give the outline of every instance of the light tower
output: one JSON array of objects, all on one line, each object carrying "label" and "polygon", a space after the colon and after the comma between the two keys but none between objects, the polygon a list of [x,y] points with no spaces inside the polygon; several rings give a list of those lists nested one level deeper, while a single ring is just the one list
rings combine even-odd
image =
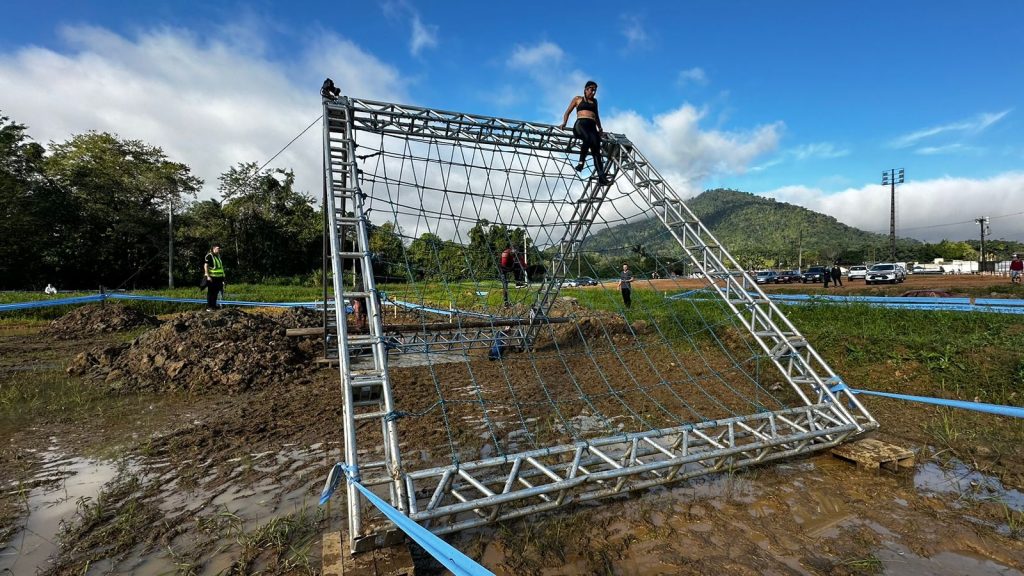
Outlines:
[{"label": "light tower", "polygon": [[891,189],[890,233],[890,262],[896,262],[896,208],[895,185],[904,183],[904,168],[890,169],[882,173],[882,186],[889,185]]}]

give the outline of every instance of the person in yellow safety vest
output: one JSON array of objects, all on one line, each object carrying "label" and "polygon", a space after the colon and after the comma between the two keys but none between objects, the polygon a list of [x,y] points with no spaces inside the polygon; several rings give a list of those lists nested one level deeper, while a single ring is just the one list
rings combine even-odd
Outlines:
[{"label": "person in yellow safety vest", "polygon": [[204,278],[206,282],[207,292],[207,311],[211,311],[219,308],[217,301],[219,295],[223,290],[226,283],[224,266],[220,256],[220,243],[212,244],[210,252],[206,254],[204,262]]}]

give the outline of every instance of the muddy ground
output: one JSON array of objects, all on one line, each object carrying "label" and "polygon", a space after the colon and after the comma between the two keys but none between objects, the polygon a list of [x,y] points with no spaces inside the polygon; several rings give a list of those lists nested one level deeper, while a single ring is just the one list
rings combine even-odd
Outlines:
[{"label": "muddy ground", "polygon": [[[315,505],[327,469],[340,459],[340,394],[336,369],[315,367],[316,341],[283,338],[283,328],[317,324],[313,318],[232,311],[176,314],[155,328],[135,327],[127,332],[92,332],[57,341],[34,321],[0,325],[0,574],[318,573],[320,534],[343,525],[340,497],[324,510]],[[457,535],[449,541],[499,574],[1015,574],[1024,568],[1024,462],[1020,452],[993,454],[981,442],[967,463],[950,458],[928,433],[944,415],[939,409],[884,399],[864,399],[882,427],[872,436],[916,451],[917,468],[900,473],[863,470],[825,453],[708,478]],[[409,465],[424,467],[446,462],[454,454],[466,459],[642,425],[663,425],[791,399],[770,384],[740,388],[743,378],[728,378],[731,363],[703,362],[700,346],[681,352],[666,348],[648,334],[638,346],[623,323],[607,318],[560,328],[549,336],[535,361],[517,370],[515,354],[495,363],[474,352],[473,361],[396,369],[394,382],[400,410],[421,415],[398,421]],[[661,382],[697,378],[727,405],[696,396],[682,398]],[[549,394],[560,395],[558,414],[533,422],[527,407],[548,405]],[[494,417],[482,431],[473,383],[480,383]],[[465,402],[436,407],[440,385],[449,396],[464,388]],[[442,573],[423,553],[416,553],[420,574]],[[615,381],[614,364],[630,366],[636,382]],[[59,391],[59,398],[25,392],[23,382]],[[1005,417],[977,416],[977,425],[1007,426]],[[621,405],[644,406],[632,419],[615,416]],[[227,330],[219,338],[196,338],[217,328]],[[229,378],[241,363],[258,368]],[[602,364],[613,347],[620,360]],[[203,381],[202,367],[219,375]]]}]

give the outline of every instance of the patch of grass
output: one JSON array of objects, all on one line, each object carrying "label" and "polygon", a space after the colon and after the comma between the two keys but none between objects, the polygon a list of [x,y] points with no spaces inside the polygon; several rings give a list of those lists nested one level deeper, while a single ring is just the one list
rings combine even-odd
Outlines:
[{"label": "patch of grass", "polygon": [[842,560],[839,564],[859,574],[878,574],[882,573],[884,566],[881,560],[872,554],[864,557],[854,558]]},{"label": "patch of grass", "polygon": [[105,559],[120,560],[136,546],[156,542],[167,527],[161,520],[164,516],[156,503],[159,490],[157,486],[143,484],[139,476],[122,464],[114,480],[107,484],[95,498],[85,497],[79,499],[75,519],[70,523],[62,523],[58,536],[61,546],[61,553],[51,569],[53,573],[67,573],[77,570],[85,572],[92,563]]},{"label": "patch of grass", "polygon": [[0,382],[0,416],[14,425],[45,415],[50,418],[68,418],[88,412],[94,416],[93,408],[113,401],[100,387],[86,382],[79,378],[68,376],[60,371],[25,372],[16,377]]},{"label": "patch of grass", "polygon": [[251,532],[242,534],[237,538],[241,548],[240,556],[231,569],[240,573],[250,573],[256,561],[266,557],[270,570],[276,573],[282,572],[308,574],[315,574],[319,570],[313,564],[311,551],[320,534],[320,524],[324,517],[324,510],[318,507],[310,508],[304,506],[297,511],[285,516],[272,519]]},{"label": "patch of grass", "polygon": [[527,522],[507,522],[499,525],[499,533],[506,551],[506,565],[516,573],[538,573],[546,566],[550,566],[553,561],[563,564],[567,561],[566,551],[590,548],[592,539],[591,514],[578,511],[571,513],[567,512]]},{"label": "patch of grass", "polygon": [[1020,539],[1024,538],[1024,511],[1016,510],[1004,503],[1003,508],[1010,536],[1013,538]]}]

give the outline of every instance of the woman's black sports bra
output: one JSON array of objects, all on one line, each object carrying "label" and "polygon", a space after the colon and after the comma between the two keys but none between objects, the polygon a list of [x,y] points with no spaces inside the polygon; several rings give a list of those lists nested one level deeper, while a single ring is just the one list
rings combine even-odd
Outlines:
[{"label": "woman's black sports bra", "polygon": [[581,98],[580,102],[578,103],[576,108],[577,112],[582,111],[587,111],[597,113],[597,101],[588,101],[584,98]]}]

